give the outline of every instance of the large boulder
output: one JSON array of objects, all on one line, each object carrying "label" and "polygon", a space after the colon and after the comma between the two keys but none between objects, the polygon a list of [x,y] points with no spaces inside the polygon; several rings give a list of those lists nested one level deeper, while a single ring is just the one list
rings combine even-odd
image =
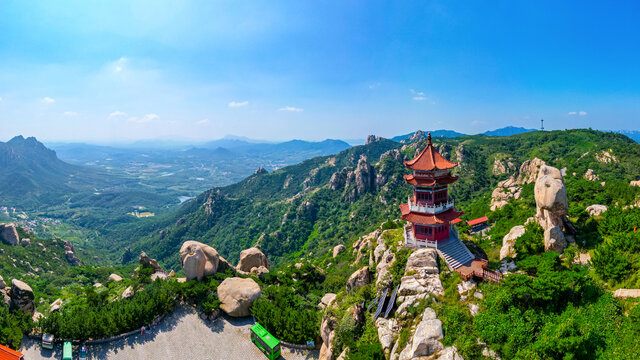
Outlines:
[{"label": "large boulder", "polygon": [[59,298],[53,302],[50,306],[49,311],[51,313],[59,310],[63,304],[63,303],[62,299]]},{"label": "large boulder", "polygon": [[118,282],[123,280],[124,279],[120,276],[114,273],[109,276],[109,281],[114,282]]},{"label": "large boulder", "polygon": [[139,258],[139,263],[144,267],[151,268],[156,272],[164,272],[164,270],[163,270],[155,259],[151,259],[144,251],[142,251]]},{"label": "large boulder", "polygon": [[539,224],[545,231],[545,250],[550,250],[558,252],[562,252],[567,245],[566,239],[562,230],[564,218],[568,215],[568,206],[567,193],[561,173],[557,168],[543,165],[539,171],[534,190],[537,210],[536,219]]},{"label": "large boulder", "polygon": [[366,266],[354,272],[349,278],[346,285],[346,289],[348,292],[361,287],[365,286],[371,282],[371,278],[369,272],[369,268],[370,267]]},{"label": "large boulder", "polygon": [[6,286],[6,284],[3,278],[2,277],[1,275],[0,277],[0,290],[3,290]]},{"label": "large boulder", "polygon": [[257,300],[261,295],[261,288],[253,279],[247,278],[232,277],[226,279],[218,286],[217,291],[218,297],[221,302],[221,309],[226,312],[229,316],[236,317],[242,317],[251,315],[249,310],[255,300]]},{"label": "large boulder", "polygon": [[205,276],[210,276],[216,273],[219,267],[221,258],[216,250],[212,247],[196,241],[187,241],[182,244],[179,255],[182,267],[187,280],[196,279],[199,281]]},{"label": "large boulder", "polygon": [[0,224],[0,240],[5,243],[9,245],[15,246],[19,244],[20,240],[17,232],[15,224],[11,223],[7,224]]},{"label": "large boulder", "polygon": [[517,254],[514,246],[517,238],[521,237],[525,232],[525,226],[519,225],[513,227],[508,234],[504,236],[503,240],[503,244],[500,253],[500,261],[506,257],[515,257]]},{"label": "large boulder", "polygon": [[322,298],[318,306],[323,309],[326,307],[330,306],[334,301],[337,295],[333,293],[326,293]]},{"label": "large boulder", "polygon": [[340,245],[336,245],[333,249],[333,253],[332,254],[333,258],[336,258],[338,255],[346,250],[346,247],[342,244],[338,244]]},{"label": "large boulder", "polygon": [[608,207],[605,205],[594,204],[587,207],[586,210],[591,216],[597,216],[607,211]]},{"label": "large boulder", "polygon": [[236,270],[241,273],[246,274],[251,273],[253,268],[258,268],[263,267],[269,270],[269,264],[267,259],[263,252],[255,247],[251,247],[253,248],[246,249],[241,252],[238,264]]},{"label": "large boulder", "polygon": [[11,299],[10,306],[12,308],[20,308],[24,313],[29,314],[33,314],[34,310],[35,310],[34,295],[33,291],[30,286],[22,281],[15,279],[12,280],[11,294],[10,299]]},{"label": "large boulder", "polygon": [[632,186],[636,186],[640,187],[640,180],[633,180],[635,181],[630,181],[630,185]]},{"label": "large boulder", "polygon": [[322,343],[319,356],[319,360],[334,360],[334,354],[333,341],[335,337],[335,330],[337,326],[338,322],[336,318],[329,312],[325,312],[325,313],[321,322],[320,330],[320,334],[322,341]]},{"label": "large boulder", "polygon": [[503,207],[512,199],[519,199],[521,195],[522,189],[521,185],[517,181],[514,175],[498,183],[496,188],[493,191],[491,197],[491,201],[490,208],[492,212]]},{"label": "large boulder", "polygon": [[411,343],[407,345],[400,355],[399,359],[404,360],[415,359],[424,356],[430,356],[441,350],[444,348],[441,342],[440,342],[443,336],[442,323],[438,318],[437,320],[435,311],[430,308],[427,308],[424,313],[421,321],[416,328]]}]

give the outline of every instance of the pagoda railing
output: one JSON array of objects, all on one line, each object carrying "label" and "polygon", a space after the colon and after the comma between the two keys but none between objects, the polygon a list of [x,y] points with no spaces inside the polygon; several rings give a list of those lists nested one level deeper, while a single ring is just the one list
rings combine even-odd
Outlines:
[{"label": "pagoda railing", "polygon": [[444,202],[432,205],[418,203],[413,201],[410,195],[408,198],[408,202],[411,211],[416,212],[422,213],[433,214],[445,211],[450,209],[455,206],[455,201],[451,199],[446,202]]},{"label": "pagoda railing", "polygon": [[410,227],[405,227],[404,234],[405,244],[410,247],[428,247],[437,249],[437,241],[425,239],[426,240],[416,238],[413,233]]}]

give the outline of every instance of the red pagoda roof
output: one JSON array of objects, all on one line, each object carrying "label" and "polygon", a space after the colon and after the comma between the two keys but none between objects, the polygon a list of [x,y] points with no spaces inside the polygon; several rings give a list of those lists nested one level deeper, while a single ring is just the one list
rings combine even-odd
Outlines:
[{"label": "red pagoda roof", "polygon": [[404,174],[404,178],[407,183],[411,185],[427,186],[442,185],[447,185],[455,182],[459,177],[448,175],[436,178],[432,178],[416,177],[412,174]]},{"label": "red pagoda roof", "polygon": [[453,220],[452,219],[451,224],[456,224],[461,222],[462,220],[463,219],[457,218]]},{"label": "red pagoda roof", "polygon": [[414,212],[411,212],[410,208],[408,204],[401,204],[400,207],[402,214],[402,219],[408,221],[412,223],[416,223],[424,225],[432,225],[445,223],[455,219],[464,214],[458,211],[453,208],[438,214],[426,214]]},{"label": "red pagoda roof", "polygon": [[0,359],[5,359],[10,360],[8,359],[22,360],[23,358],[23,354],[9,348],[3,345],[0,345]]},{"label": "red pagoda roof", "polygon": [[489,220],[486,216],[484,216],[479,218],[467,221],[467,224],[470,226],[472,226],[480,224]]},{"label": "red pagoda roof", "polygon": [[451,169],[459,164],[457,163],[452,163],[444,157],[432,146],[431,135],[429,132],[427,145],[421,153],[412,160],[404,162],[405,166],[413,170],[428,171]]}]

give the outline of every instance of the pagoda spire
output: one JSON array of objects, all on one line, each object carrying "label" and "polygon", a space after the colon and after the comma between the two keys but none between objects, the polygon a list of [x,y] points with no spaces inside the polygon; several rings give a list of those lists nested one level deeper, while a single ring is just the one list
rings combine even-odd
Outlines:
[{"label": "pagoda spire", "polygon": [[432,145],[432,141],[431,134],[429,131],[428,134],[427,138],[428,142],[427,146],[428,146]]}]

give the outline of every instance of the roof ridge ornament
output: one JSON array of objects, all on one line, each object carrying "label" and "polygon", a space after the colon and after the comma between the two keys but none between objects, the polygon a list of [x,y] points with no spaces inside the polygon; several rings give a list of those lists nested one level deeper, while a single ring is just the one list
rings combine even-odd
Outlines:
[{"label": "roof ridge ornament", "polygon": [[428,132],[427,141],[428,139],[428,145],[427,143],[428,147],[430,145],[432,145],[432,141],[431,134],[432,133]]}]

